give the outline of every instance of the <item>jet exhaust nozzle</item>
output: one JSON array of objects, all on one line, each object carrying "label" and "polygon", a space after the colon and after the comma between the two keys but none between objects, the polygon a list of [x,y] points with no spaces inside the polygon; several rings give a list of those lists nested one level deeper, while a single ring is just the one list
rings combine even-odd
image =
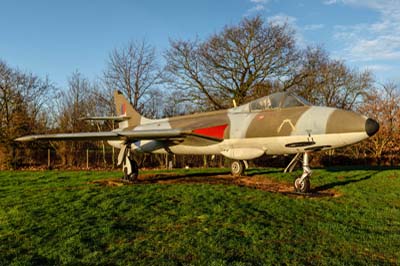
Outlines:
[{"label": "jet exhaust nozzle", "polygon": [[379,123],[374,120],[370,118],[369,117],[366,121],[365,126],[365,130],[368,136],[370,137],[374,135],[374,134],[378,132],[379,128]]}]

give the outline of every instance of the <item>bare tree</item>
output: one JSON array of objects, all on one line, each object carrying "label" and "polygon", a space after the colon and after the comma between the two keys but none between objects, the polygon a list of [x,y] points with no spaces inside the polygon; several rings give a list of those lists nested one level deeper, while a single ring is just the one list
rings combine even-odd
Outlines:
[{"label": "bare tree", "polygon": [[358,109],[366,115],[377,120],[380,125],[380,129],[378,133],[370,139],[368,141],[365,145],[366,152],[370,153],[377,161],[379,163],[387,158],[393,166],[393,160],[398,157],[400,150],[400,92],[398,87],[392,82],[388,82],[382,86],[382,88],[373,90],[367,98],[365,104]]},{"label": "bare tree", "polygon": [[[93,93],[92,86],[88,79],[83,76],[80,72],[76,71],[68,78],[68,89],[59,91],[56,100],[56,106],[58,107],[57,116],[57,131],[64,132],[80,132],[97,130],[96,126],[80,119],[85,117],[89,114],[93,113],[94,106],[96,106],[95,97],[93,97]],[[53,148],[57,150],[57,154],[61,155],[62,163],[64,165],[79,165],[80,152],[82,155],[82,149],[91,145],[85,142],[73,142],[71,143],[61,142],[52,143]]]},{"label": "bare tree", "polygon": [[117,89],[125,93],[134,108],[140,111],[144,108],[147,94],[152,88],[160,82],[161,74],[156,59],[156,55],[154,47],[146,43],[143,39],[141,42],[132,41],[126,46],[120,49],[114,49],[114,51],[110,53],[107,64],[107,68],[104,72],[104,82],[107,87],[114,90]]},{"label": "bare tree", "polygon": [[343,61],[331,59],[326,51],[319,47],[309,47],[304,51],[304,55],[302,61],[302,66],[296,75],[298,80],[290,89],[303,96],[311,102],[316,104],[348,109],[356,109],[373,86],[373,80],[371,72],[367,71],[359,72],[358,70],[347,67]]},{"label": "bare tree", "polygon": [[90,81],[79,72],[75,71],[71,75],[68,80],[68,90],[60,92],[62,96],[62,100],[63,104],[62,107],[64,110],[63,114],[67,117],[67,121],[66,129],[74,132],[78,132],[82,131],[87,130],[87,124],[81,121],[80,118],[87,116],[93,109],[93,107],[96,103],[93,101]]},{"label": "bare tree", "polygon": [[11,68],[4,62],[0,60],[0,165],[10,167],[12,162],[18,160],[17,156],[13,153],[15,149],[16,145],[13,140],[22,135],[43,132],[47,125],[47,117],[45,109],[48,96],[53,88],[48,79],[42,79],[30,73],[24,73],[16,69]]},{"label": "bare tree", "polygon": [[266,24],[260,16],[253,18],[245,18],[237,25],[225,27],[222,32],[213,35],[205,41],[171,41],[171,47],[165,54],[167,65],[165,69],[169,76],[169,83],[174,87],[182,89],[186,92],[187,99],[195,103],[208,105],[213,109],[218,109],[230,107],[233,98],[237,104],[243,103],[254,85],[271,80],[284,80],[295,68],[300,55],[295,47],[294,31],[287,25]]},{"label": "bare tree", "polygon": [[195,113],[195,112],[199,111],[199,108],[190,102],[181,99],[185,99],[185,94],[181,91],[173,91],[172,93],[170,92],[165,94],[164,99],[164,103],[162,113],[164,117],[170,117],[182,115]]}]

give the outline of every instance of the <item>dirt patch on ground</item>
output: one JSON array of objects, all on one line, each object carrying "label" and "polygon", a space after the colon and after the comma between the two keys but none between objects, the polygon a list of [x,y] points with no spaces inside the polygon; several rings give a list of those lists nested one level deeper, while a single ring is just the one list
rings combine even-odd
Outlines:
[{"label": "dirt patch on ground", "polygon": [[293,185],[291,183],[275,181],[265,176],[259,175],[248,177],[247,176],[241,177],[233,177],[230,175],[212,175],[208,174],[204,176],[190,176],[171,173],[166,173],[162,174],[145,174],[141,175],[136,182],[129,182],[122,179],[114,178],[106,179],[90,182],[91,184],[95,184],[103,186],[119,187],[121,186],[143,184],[213,184],[234,185],[253,188],[255,189],[297,197],[317,198],[322,197],[337,197],[342,196],[338,192],[331,189],[320,191],[313,190],[309,193],[298,193],[294,192]]}]

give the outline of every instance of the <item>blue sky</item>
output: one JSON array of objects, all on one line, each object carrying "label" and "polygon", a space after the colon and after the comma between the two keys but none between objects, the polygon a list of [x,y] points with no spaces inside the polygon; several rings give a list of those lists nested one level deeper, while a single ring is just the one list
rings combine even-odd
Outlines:
[{"label": "blue sky", "polygon": [[0,58],[13,67],[43,76],[47,75],[58,87],[65,87],[72,72],[78,70],[90,79],[100,77],[105,68],[108,55],[113,49],[125,45],[131,40],[140,40],[144,38],[151,44],[155,46],[160,56],[168,48],[170,39],[182,39],[205,38],[211,34],[219,31],[226,25],[235,24],[245,17],[260,14],[268,21],[279,23],[288,22],[296,31],[296,37],[300,46],[321,45],[335,58],[342,59],[350,66],[374,71],[377,82],[394,81],[400,84],[400,0],[201,0],[148,0],[144,1],[134,0],[100,0],[96,1],[82,0],[35,0],[0,0]]}]

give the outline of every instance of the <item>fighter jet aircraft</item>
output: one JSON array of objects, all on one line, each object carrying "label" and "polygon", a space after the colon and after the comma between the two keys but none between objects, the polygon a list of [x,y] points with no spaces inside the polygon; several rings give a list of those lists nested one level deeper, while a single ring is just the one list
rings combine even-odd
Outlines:
[{"label": "fighter jet aircraft", "polygon": [[211,155],[221,154],[234,160],[231,166],[232,175],[238,176],[243,175],[248,160],[257,158],[265,154],[270,155],[297,154],[287,169],[292,169],[303,153],[303,174],[295,179],[294,184],[295,190],[302,193],[310,191],[310,182],[311,170],[309,166],[309,154],[313,152],[341,147],[359,142],[375,134],[379,129],[379,125],[376,121],[356,113],[339,109],[327,107],[313,106],[302,98],[291,93],[281,92],[269,95],[240,106],[224,110],[153,120],[145,118],[133,109],[121,92],[116,91],[114,95],[117,117],[92,117],[87,119],[102,120],[114,120],[119,122],[119,129],[107,132],[96,132],[61,134],[36,135],[26,136],[16,139],[21,142],[40,140],[107,140],[110,145],[120,149],[118,160],[118,165],[122,165],[124,177],[129,180],[136,180],[138,173],[138,165],[132,158],[132,152]]}]

